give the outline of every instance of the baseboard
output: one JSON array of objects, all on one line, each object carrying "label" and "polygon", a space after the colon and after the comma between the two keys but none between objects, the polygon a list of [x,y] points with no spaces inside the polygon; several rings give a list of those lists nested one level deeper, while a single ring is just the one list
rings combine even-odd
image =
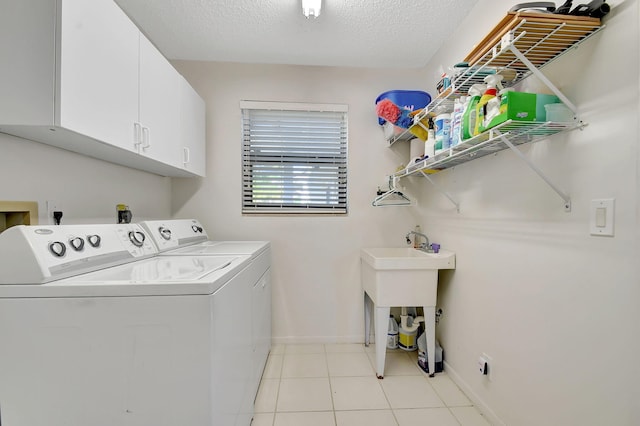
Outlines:
[{"label": "baseboard", "polygon": [[444,364],[444,370],[449,377],[450,377],[473,403],[486,419],[494,426],[507,426],[476,393],[472,389],[461,377],[449,363],[445,359]]},{"label": "baseboard", "polygon": [[277,337],[272,335],[272,343],[275,344],[356,344],[354,343],[364,344],[364,335],[353,335],[351,336],[281,336]]}]

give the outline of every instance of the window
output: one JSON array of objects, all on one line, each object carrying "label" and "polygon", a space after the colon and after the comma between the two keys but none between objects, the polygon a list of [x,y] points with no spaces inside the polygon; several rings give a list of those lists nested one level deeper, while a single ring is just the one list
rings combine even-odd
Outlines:
[{"label": "window", "polygon": [[347,105],[306,104],[241,101],[243,129],[243,213],[347,213]]}]

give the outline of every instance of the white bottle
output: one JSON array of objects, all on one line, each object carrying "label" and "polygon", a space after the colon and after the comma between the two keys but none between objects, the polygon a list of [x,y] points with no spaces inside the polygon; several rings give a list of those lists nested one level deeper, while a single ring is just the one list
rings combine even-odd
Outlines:
[{"label": "white bottle", "polygon": [[433,128],[433,121],[429,118],[429,126],[427,134],[427,140],[425,141],[425,145],[424,154],[429,158],[433,158],[435,154],[435,132]]},{"label": "white bottle", "polygon": [[435,148],[436,154],[445,150],[449,148],[450,136],[449,138],[450,130],[451,114],[447,112],[444,108],[441,108],[435,118],[435,136],[436,144]]},{"label": "white bottle", "polygon": [[414,248],[416,248],[416,249],[420,247],[419,238],[420,238],[418,234],[417,236],[417,233],[421,233],[421,230],[420,225],[416,225],[415,227],[414,234]]},{"label": "white bottle", "polygon": [[388,327],[387,344],[387,349],[398,349],[398,334],[399,332],[398,325],[393,316],[391,315],[389,319]]},{"label": "white bottle", "polygon": [[453,147],[457,145],[460,141],[460,135],[461,129],[462,117],[467,99],[464,95],[461,98],[454,101],[454,110],[451,121],[450,146]]}]

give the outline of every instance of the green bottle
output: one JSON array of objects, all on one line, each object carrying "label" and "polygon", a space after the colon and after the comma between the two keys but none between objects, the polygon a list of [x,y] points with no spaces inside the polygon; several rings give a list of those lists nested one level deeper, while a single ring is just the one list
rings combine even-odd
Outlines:
[{"label": "green bottle", "polygon": [[467,140],[474,136],[474,131],[477,119],[477,105],[480,100],[482,95],[486,89],[486,85],[480,84],[474,84],[469,90],[469,94],[470,98],[462,116],[461,129],[462,140]]}]

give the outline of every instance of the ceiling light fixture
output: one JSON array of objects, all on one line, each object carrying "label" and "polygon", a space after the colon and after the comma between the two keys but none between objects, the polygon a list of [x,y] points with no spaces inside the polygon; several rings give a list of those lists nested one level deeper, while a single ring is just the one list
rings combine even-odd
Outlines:
[{"label": "ceiling light fixture", "polygon": [[311,17],[316,18],[320,15],[321,10],[322,0],[302,0],[302,7],[304,15],[307,19]]}]

